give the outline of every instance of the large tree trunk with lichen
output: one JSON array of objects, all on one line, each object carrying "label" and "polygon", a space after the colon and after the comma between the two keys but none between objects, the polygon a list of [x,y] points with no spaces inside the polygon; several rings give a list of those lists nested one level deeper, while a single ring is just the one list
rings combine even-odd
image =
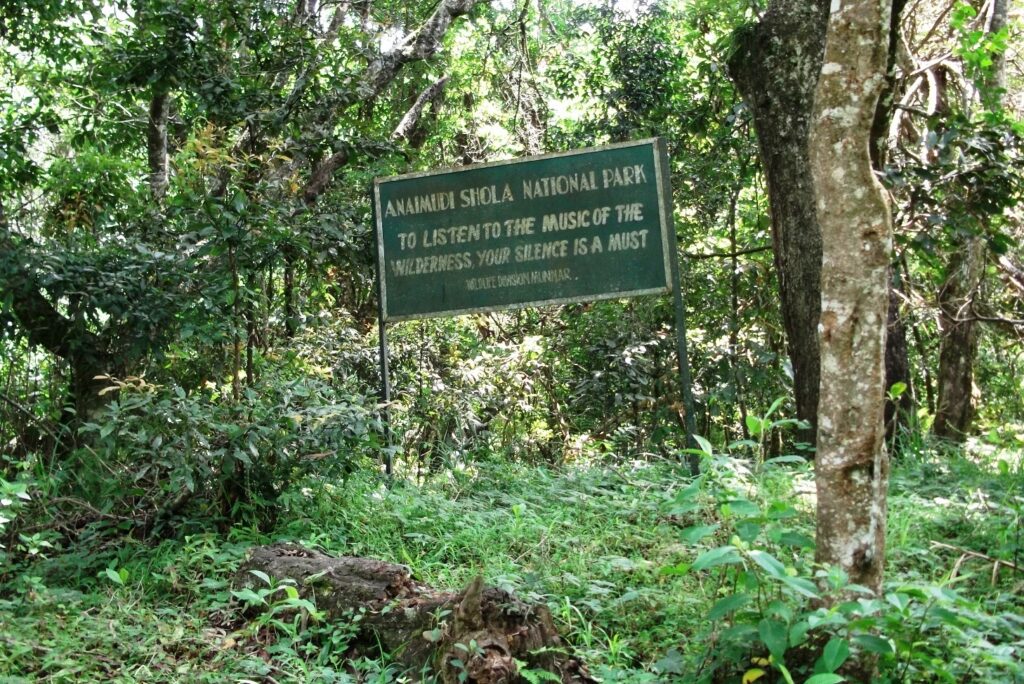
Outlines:
[{"label": "large tree trunk with lichen", "polygon": [[256,548],[236,576],[236,586],[266,587],[252,571],[264,573],[277,583],[293,580],[300,596],[313,602],[326,620],[349,620],[355,615],[360,616],[355,639],[350,644],[352,657],[379,655],[383,651],[404,667],[415,681],[435,679],[443,683],[512,684],[529,681],[518,672],[522,662],[530,669],[554,673],[563,684],[585,684],[593,682],[582,663],[568,655],[545,606],[526,604],[501,589],[485,586],[479,577],[461,592],[436,590],[414,580],[406,567],[361,557],[334,557],[289,543]]},{"label": "large tree trunk with lichen", "polygon": [[728,62],[729,72],[753,115],[769,196],[775,265],[779,284],[782,316],[787,335],[788,353],[792,365],[797,416],[812,426],[802,436],[811,443],[815,439],[820,372],[817,330],[820,313],[821,234],[814,208],[814,196],[809,169],[808,140],[815,85],[821,65],[828,0],[773,0],[757,25],[737,32],[737,48]]},{"label": "large tree trunk with lichen", "polygon": [[883,574],[888,463],[884,442],[884,362],[892,237],[892,218],[887,196],[873,174],[869,145],[872,123],[885,74],[891,3],[874,0],[843,0],[834,3],[829,21],[825,54],[816,93],[810,155],[823,245],[821,334],[821,382],[816,465],[817,512],[816,557],[821,564],[841,567],[853,582],[880,594]]}]

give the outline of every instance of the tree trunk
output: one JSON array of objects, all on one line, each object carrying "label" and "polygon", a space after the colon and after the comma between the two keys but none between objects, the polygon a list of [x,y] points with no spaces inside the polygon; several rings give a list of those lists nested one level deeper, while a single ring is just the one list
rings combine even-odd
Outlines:
[{"label": "tree trunk", "polygon": [[937,408],[932,430],[936,436],[961,442],[969,431],[973,415],[972,402],[973,370],[977,349],[977,322],[973,319],[972,302],[984,272],[986,247],[980,238],[971,238],[966,247],[966,251],[954,259],[949,276],[939,294],[939,320],[942,335],[939,356]]},{"label": "tree trunk", "polygon": [[822,60],[828,2],[824,0],[773,0],[758,25],[738,34],[738,46],[728,65],[730,74],[752,112],[767,184],[771,216],[775,265],[779,284],[782,315],[793,374],[797,416],[812,426],[800,437],[807,442],[815,441],[820,370],[817,328],[821,309],[820,288],[822,241],[814,206],[814,192],[809,172],[808,141],[814,90]]},{"label": "tree trunk", "polygon": [[153,199],[159,202],[164,198],[169,182],[168,173],[169,169],[168,154],[168,117],[170,106],[170,98],[167,90],[155,90],[150,103],[147,136],[147,145],[150,191]]},{"label": "tree trunk", "polygon": [[[972,400],[974,368],[978,345],[978,329],[973,314],[973,303],[985,273],[986,246],[980,237],[972,237],[956,253],[949,267],[949,274],[938,295],[940,329],[942,334],[939,356],[937,407],[932,432],[939,437],[955,441],[963,441],[970,429],[973,416]],[[1002,93],[1005,86],[1005,55],[1001,51],[992,55],[993,65],[989,76],[982,85],[980,96],[982,106],[998,110],[1002,105]],[[1005,27],[1007,20],[1008,0],[994,0],[986,32],[997,33]]]},{"label": "tree trunk", "polygon": [[[906,388],[895,401],[890,398],[886,400],[884,416],[887,443],[895,446],[900,427],[906,427],[914,408],[906,329],[900,309],[898,264],[894,262],[891,267],[891,277],[885,353],[885,375],[884,388],[887,394],[895,384],[902,383]],[[900,38],[899,26],[906,0],[893,0],[890,17],[885,80],[873,118],[870,136],[870,151],[873,168],[880,173],[884,173],[888,154],[888,133],[895,104],[897,77],[897,55]]]},{"label": "tree trunk", "polygon": [[821,388],[816,465],[817,513],[816,558],[821,564],[843,568],[852,581],[880,595],[884,562],[888,461],[884,444],[884,361],[893,221],[887,197],[874,175],[870,151],[871,128],[886,70],[890,4],[876,0],[837,0],[832,6],[824,59],[816,94],[810,156],[823,244],[821,335]]},{"label": "tree trunk", "polygon": [[282,250],[284,263],[283,280],[283,291],[282,295],[284,308],[285,339],[291,340],[297,333],[299,320],[296,302],[295,281],[295,250],[290,244]]},{"label": "tree trunk", "polygon": [[110,393],[101,396],[99,391],[110,384],[101,376],[122,374],[130,359],[116,358],[108,351],[107,341],[103,336],[88,330],[82,322],[64,315],[45,295],[42,283],[31,267],[32,257],[21,243],[10,231],[0,206],[0,297],[8,298],[10,310],[29,344],[40,347],[67,362],[70,374],[70,380],[64,405],[73,410],[63,413],[61,419],[71,443],[77,438],[77,426],[93,418],[97,410],[117,395]]},{"label": "tree trunk", "polygon": [[430,106],[430,120],[436,120],[439,108],[444,98],[446,86],[451,76],[445,75],[428,86],[417,98],[391,134],[391,141],[405,140],[411,148],[416,149],[420,148],[426,140],[428,130],[424,123],[424,112],[427,106]]},{"label": "tree trunk", "polygon": [[902,383],[906,388],[895,400],[887,398],[885,406],[884,418],[886,429],[886,440],[888,444],[898,445],[899,428],[908,426],[915,407],[914,393],[910,368],[906,327],[900,314],[900,301],[896,284],[889,288],[889,297],[885,354],[885,389],[887,394],[896,383]]},{"label": "tree trunk", "polygon": [[564,684],[587,684],[594,682],[581,662],[568,655],[545,606],[525,604],[500,588],[486,587],[479,576],[462,592],[440,591],[414,581],[406,567],[371,559],[355,557],[333,557],[290,544],[256,548],[236,576],[236,585],[265,589],[252,571],[264,572],[277,584],[292,579],[301,596],[313,602],[328,620],[350,621],[353,614],[362,614],[354,641],[350,645],[351,657],[391,654],[414,678],[428,680],[428,672],[445,684],[510,684],[528,681],[519,673],[517,660],[530,668],[555,673]]}]

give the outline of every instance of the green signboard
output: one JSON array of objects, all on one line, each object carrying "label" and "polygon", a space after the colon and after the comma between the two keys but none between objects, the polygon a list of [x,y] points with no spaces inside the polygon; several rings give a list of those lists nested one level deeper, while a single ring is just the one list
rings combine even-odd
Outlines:
[{"label": "green signboard", "polygon": [[469,166],[450,171],[421,173],[376,180],[374,188],[382,320],[387,321],[665,292],[671,289],[675,239],[669,214],[667,156],[660,138],[558,154]]}]

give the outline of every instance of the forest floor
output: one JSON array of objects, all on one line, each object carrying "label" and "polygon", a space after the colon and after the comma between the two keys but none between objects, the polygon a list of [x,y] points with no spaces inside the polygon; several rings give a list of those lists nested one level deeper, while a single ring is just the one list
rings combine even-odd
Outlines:
[{"label": "forest floor", "polygon": [[[384,655],[352,661],[345,656],[353,625],[295,618],[287,593],[269,586],[257,611],[243,611],[244,597],[232,593],[229,580],[251,546],[287,539],[334,554],[369,556],[408,565],[419,580],[439,587],[462,588],[477,574],[528,601],[548,604],[559,630],[602,682],[781,681],[843,681],[832,672],[851,649],[879,653],[882,679],[890,681],[1020,681],[1024,636],[1024,576],[1021,572],[1024,478],[1018,452],[988,448],[967,459],[959,452],[906,455],[894,463],[890,500],[886,597],[874,602],[859,598],[859,608],[829,611],[814,604],[815,583],[835,581],[813,569],[813,480],[809,465],[788,460],[764,464],[718,456],[705,458],[705,475],[694,482],[680,464],[639,462],[612,467],[596,462],[555,469],[495,463],[458,466],[422,483],[398,481],[388,488],[377,475],[357,474],[342,483],[312,482],[289,497],[271,534],[236,527],[225,533],[198,529],[155,544],[84,535],[68,549],[40,549],[40,558],[7,570],[0,592],[0,682],[409,682]],[[802,662],[799,654],[809,632],[831,639],[826,661]],[[543,681],[543,673],[530,673],[528,681]]]}]

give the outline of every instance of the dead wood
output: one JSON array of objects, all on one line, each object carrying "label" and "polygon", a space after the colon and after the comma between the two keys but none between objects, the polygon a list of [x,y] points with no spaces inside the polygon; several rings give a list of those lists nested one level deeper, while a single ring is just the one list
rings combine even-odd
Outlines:
[{"label": "dead wood", "polygon": [[352,657],[388,653],[412,675],[441,683],[512,684],[528,681],[520,675],[517,663],[556,674],[564,684],[583,684],[594,682],[583,664],[569,653],[555,628],[547,606],[527,604],[502,589],[485,586],[480,576],[461,592],[438,590],[415,580],[407,567],[362,557],[335,557],[292,544],[279,544],[255,548],[236,575],[235,586],[257,588],[265,586],[253,571],[265,572],[274,582],[294,581],[301,597],[312,601],[327,621],[351,621],[359,614],[357,638],[352,643]]}]

